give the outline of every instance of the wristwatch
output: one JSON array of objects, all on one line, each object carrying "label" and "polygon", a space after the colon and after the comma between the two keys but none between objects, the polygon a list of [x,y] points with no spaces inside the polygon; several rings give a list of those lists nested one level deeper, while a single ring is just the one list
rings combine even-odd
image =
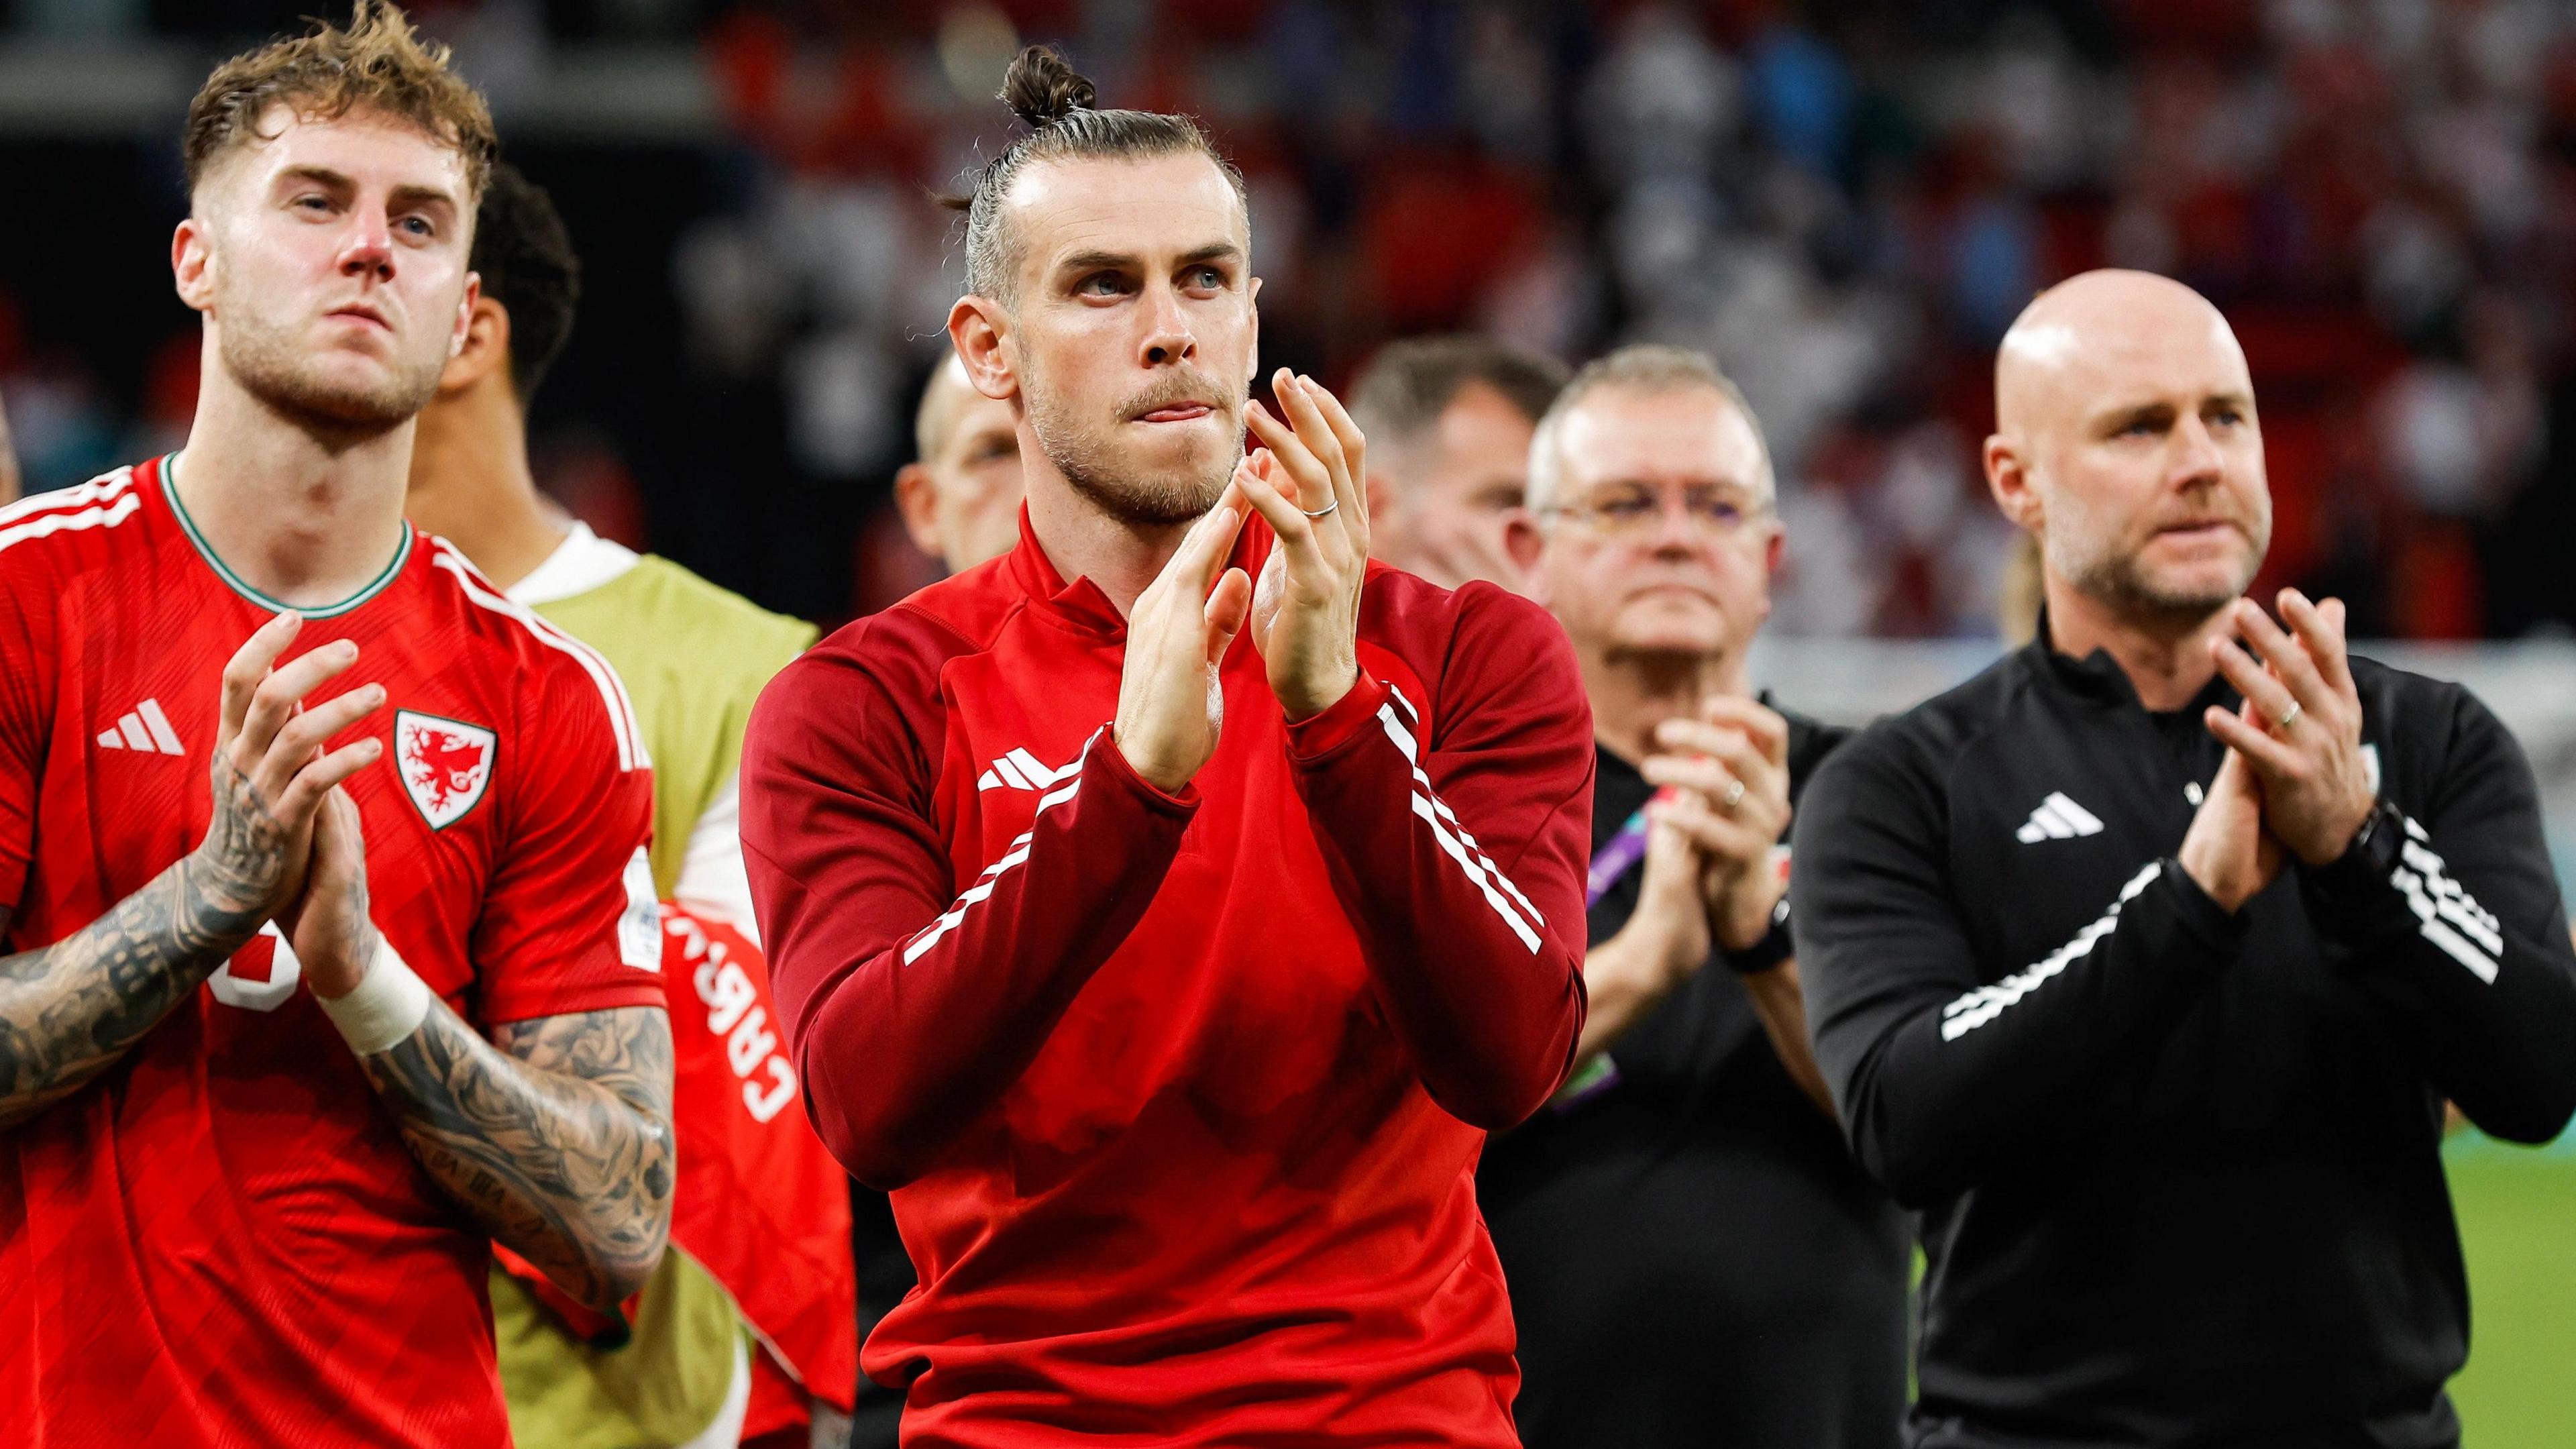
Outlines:
[{"label": "wristwatch", "polygon": [[2317,887],[2329,896],[2349,897],[2367,889],[2388,884],[2399,862],[2406,832],[2404,815],[2394,804],[2383,797],[2377,800],[2342,855],[2312,873]]},{"label": "wristwatch", "polygon": [[1790,911],[1785,895],[1774,908],[1770,925],[1765,934],[1750,946],[1740,951],[1720,947],[1719,956],[1729,970],[1740,975],[1751,975],[1772,969],[1796,954],[1789,923]]}]

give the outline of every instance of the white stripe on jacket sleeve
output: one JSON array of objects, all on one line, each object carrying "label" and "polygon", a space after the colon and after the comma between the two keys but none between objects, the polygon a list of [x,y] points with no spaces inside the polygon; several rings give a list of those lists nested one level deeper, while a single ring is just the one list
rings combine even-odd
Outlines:
[{"label": "white stripe on jacket sleeve", "polygon": [[[1540,950],[1543,918],[1523,892],[1489,859],[1434,790],[1419,760],[1419,745],[1405,718],[1418,722],[1419,713],[1393,685],[1388,686],[1391,702],[1380,706],[1379,718],[1386,735],[1405,759],[1413,780],[1412,812],[1425,823],[1442,852],[1452,859],[1489,904],[1531,953]],[[1395,705],[1401,705],[1406,715],[1399,717]]]}]

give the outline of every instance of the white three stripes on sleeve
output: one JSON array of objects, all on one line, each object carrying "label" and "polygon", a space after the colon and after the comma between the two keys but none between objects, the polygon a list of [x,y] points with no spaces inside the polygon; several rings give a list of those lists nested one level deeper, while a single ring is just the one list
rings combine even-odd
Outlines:
[{"label": "white three stripes on sleeve", "polygon": [[[1386,734],[1406,760],[1414,783],[1412,810],[1428,826],[1436,843],[1458,866],[1531,953],[1535,954],[1542,944],[1536,928],[1545,925],[1541,914],[1520,890],[1481,850],[1472,834],[1465,830],[1449,807],[1439,799],[1421,765],[1417,740],[1407,721],[1418,726],[1419,713],[1397,688],[1389,686],[1391,703],[1380,707],[1379,716]],[[1406,716],[1398,717],[1395,706],[1401,704]]]},{"label": "white three stripes on sleeve", "polygon": [[1067,784],[1040,796],[1030,829],[1017,836],[1003,855],[985,868],[975,883],[959,894],[951,908],[910,939],[901,956],[907,966],[926,953],[961,922],[971,907],[989,898],[1003,874],[1027,861],[1032,847],[1036,818],[1050,809],[1075,798],[1080,785],[1080,770],[1102,732],[1096,730],[1071,768]]},{"label": "white three stripes on sleeve", "polygon": [[1949,1042],[1990,1021],[2082,957],[2113,932],[2124,905],[2145,890],[2161,869],[2161,862],[2150,862],[2126,883],[2105,913],[2044,959],[1997,982],[1977,988],[1948,1004],[1943,1010],[1942,1039]]},{"label": "white three stripes on sleeve", "polygon": [[2430,849],[2428,833],[2410,816],[2404,822],[2407,838],[2402,844],[2400,865],[2392,872],[2391,883],[2402,893],[2419,922],[2419,933],[2488,985],[2498,976],[2502,944],[2500,922],[2449,876],[2444,859]]},{"label": "white three stripes on sleeve", "polygon": [[[2428,832],[2407,816],[2400,863],[2390,879],[2418,920],[2420,934],[2487,984],[2497,979],[2503,943],[2499,921],[2449,876],[2444,859],[2430,849]],[[1943,1009],[1942,1039],[1951,1041],[1991,1020],[2089,952],[2115,929],[2123,906],[2142,892],[2161,867],[2153,862],[2131,879],[2105,913],[2055,952],[2025,970],[1959,997]]]},{"label": "white three stripes on sleeve", "polygon": [[0,550],[58,533],[113,527],[133,516],[141,506],[141,496],[132,490],[132,468],[124,469],[76,487],[37,493],[0,509]]}]

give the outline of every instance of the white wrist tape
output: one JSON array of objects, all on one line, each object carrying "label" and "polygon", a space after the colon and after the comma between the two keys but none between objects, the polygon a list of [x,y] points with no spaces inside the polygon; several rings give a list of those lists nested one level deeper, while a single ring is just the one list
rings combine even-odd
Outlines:
[{"label": "white wrist tape", "polygon": [[380,934],[368,967],[357,987],[339,998],[314,997],[358,1055],[366,1056],[387,1050],[415,1032],[427,1016],[432,996],[426,985]]}]

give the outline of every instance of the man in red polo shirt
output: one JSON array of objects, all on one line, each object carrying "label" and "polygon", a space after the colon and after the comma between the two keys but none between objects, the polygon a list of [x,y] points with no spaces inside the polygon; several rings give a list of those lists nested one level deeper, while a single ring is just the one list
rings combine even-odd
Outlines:
[{"label": "man in red polo shirt", "polygon": [[[1034,129],[980,175],[967,217],[968,288],[949,325],[970,381],[1017,408],[1029,494],[1019,547],[831,637],[779,675],[752,718],[743,767],[743,840],[756,905],[814,1120],[836,1157],[892,1198],[922,1283],[870,1337],[865,1367],[908,1390],[907,1444],[1019,1446],[1090,1433],[1136,1442],[1512,1445],[1513,1327],[1471,1179],[1485,1131],[1519,1121],[1559,1084],[1579,1030],[1592,740],[1570,646],[1537,608],[1481,582],[1451,593],[1368,561],[1361,438],[1337,402],[1307,380],[1276,374],[1277,412],[1246,402],[1257,333],[1241,181],[1184,118],[1092,109],[1092,87],[1046,51],[1016,61],[1004,93]],[[1263,446],[1240,459],[1243,421]]]}]

